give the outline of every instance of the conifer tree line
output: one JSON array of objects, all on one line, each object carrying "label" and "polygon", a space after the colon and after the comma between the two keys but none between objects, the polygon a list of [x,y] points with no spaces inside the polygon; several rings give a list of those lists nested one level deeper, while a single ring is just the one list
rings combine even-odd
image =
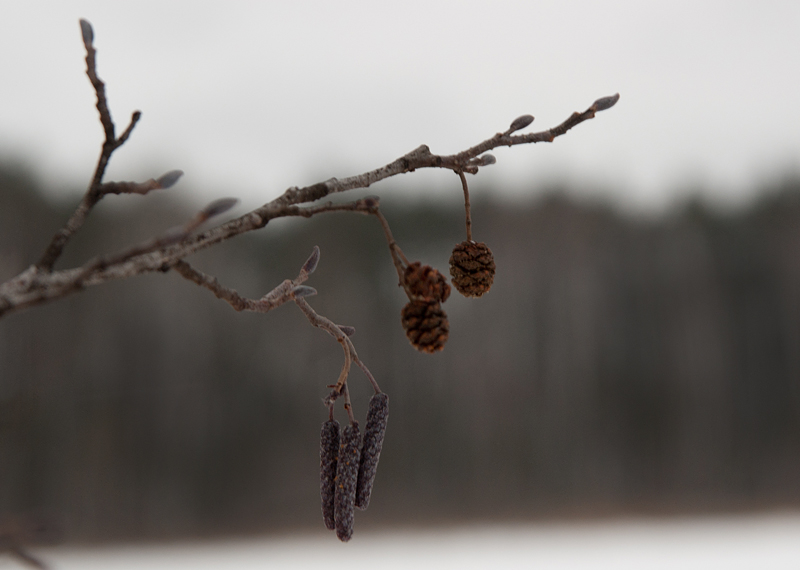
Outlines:
[{"label": "conifer tree line", "polygon": [[[433,357],[414,351],[397,323],[400,292],[377,228],[367,219],[321,218],[289,224],[272,233],[245,237],[203,254],[202,263],[227,277],[241,293],[255,292],[291,271],[315,243],[324,243],[332,272],[323,265],[314,273],[315,285],[332,296],[318,299],[318,311],[333,315],[344,304],[363,341],[361,352],[380,355],[370,367],[391,399],[392,413],[370,509],[357,515],[357,528],[376,524],[579,513],[599,508],[627,512],[695,511],[796,504],[800,462],[797,340],[800,336],[800,265],[795,254],[800,238],[800,183],[789,181],[747,210],[720,214],[696,204],[648,221],[627,217],[607,207],[574,203],[557,195],[512,208],[480,201],[472,206],[499,265],[491,292],[478,302],[457,296],[446,301],[452,330],[446,349]],[[319,436],[327,411],[308,406],[326,395],[325,387],[310,381],[341,365],[341,352],[289,311],[277,311],[268,318],[237,313],[180,279],[153,275],[113,284],[0,321],[0,454],[0,509],[5,513],[57,513],[72,538],[135,538],[294,527],[318,528],[320,517],[318,490]],[[41,250],[42,233],[19,221],[24,215],[56,227],[63,218],[26,177],[4,170],[0,192],[0,271],[4,278],[18,270],[26,253]],[[446,268],[448,248],[463,233],[463,219],[452,205],[392,203],[389,221],[405,252]],[[102,211],[70,255],[86,259],[100,244],[122,244],[183,217],[186,208],[165,198],[124,211]],[[366,412],[371,390],[362,382],[352,386],[353,406]]]}]

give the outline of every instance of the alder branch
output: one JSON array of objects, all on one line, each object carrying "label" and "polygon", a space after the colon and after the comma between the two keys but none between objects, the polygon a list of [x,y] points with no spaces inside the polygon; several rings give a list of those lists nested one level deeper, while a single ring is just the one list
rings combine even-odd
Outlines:
[{"label": "alder branch", "polygon": [[[509,128],[461,152],[450,155],[434,155],[425,144],[384,166],[358,175],[340,179],[335,178],[302,188],[291,187],[277,198],[250,212],[211,229],[194,234],[198,224],[185,231],[157,238],[114,255],[102,256],[79,267],[55,271],[53,267],[69,240],[81,227],[94,206],[104,195],[126,193],[145,194],[153,190],[173,186],[183,172],[176,170],[142,183],[130,182],[102,182],[103,176],[111,154],[127,140],[141,115],[139,111],[134,112],[130,124],[119,138],[115,138],[115,129],[106,100],[104,83],[97,77],[92,27],[85,20],[81,20],[81,28],[86,52],[87,74],[95,90],[98,110],[105,137],[100,157],[87,192],[63,228],[56,233],[38,262],[15,277],[0,285],[0,317],[13,312],[58,299],[87,287],[154,271],[166,271],[175,267],[188,256],[239,235],[262,228],[275,218],[295,216],[309,217],[325,212],[348,210],[375,214],[374,208],[363,200],[344,205],[325,204],[313,207],[301,207],[332,194],[368,187],[385,179],[424,168],[442,168],[454,171],[463,179],[464,173],[476,174],[480,168],[495,163],[495,157],[486,153],[494,148],[552,141],[584,121],[594,118],[597,112],[610,108],[618,101],[619,95],[600,98],[582,113],[574,113],[558,126],[537,133],[513,134],[532,123],[533,116],[523,115],[512,122]],[[389,232],[387,236],[395,265],[400,273],[399,251]],[[384,219],[382,223],[388,232]]]},{"label": "alder branch", "polygon": [[[600,99],[582,113],[575,113],[560,125],[542,132],[525,135],[510,135],[500,133],[460,153],[445,156],[435,155],[424,145],[381,168],[341,180],[333,179],[302,188],[293,187],[288,189],[279,197],[248,213],[214,228],[189,237],[177,244],[135,255],[101,267],[67,269],[59,271],[48,270],[47,264],[40,262],[0,286],[0,315],[54,300],[86,287],[150,272],[167,270],[189,255],[242,234],[262,228],[272,219],[294,216],[310,217],[319,213],[347,209],[340,205],[328,205],[305,209],[298,206],[318,200],[331,194],[367,187],[387,178],[422,168],[443,168],[475,174],[480,166],[491,164],[491,160],[473,160],[487,151],[502,146],[512,146],[540,142],[551,142],[575,126],[594,117],[596,112],[611,107],[620,96]],[[88,193],[65,228],[56,237],[47,252],[52,251],[57,243],[59,255],[72,231],[74,218],[82,219],[92,206],[86,206]],[[614,102],[610,105],[601,106],[607,98]],[[58,258],[46,253],[43,259]],[[65,233],[66,237],[61,241],[57,238]]]},{"label": "alder branch", "polygon": [[180,261],[173,266],[174,270],[185,278],[211,291],[215,296],[227,302],[237,311],[248,311],[266,313],[290,301],[294,301],[312,325],[329,333],[342,346],[344,353],[344,362],[336,384],[332,385],[333,390],[326,400],[327,405],[332,406],[334,401],[343,393],[349,374],[352,362],[356,363],[362,370],[377,394],[380,389],[374,377],[366,366],[359,358],[350,337],[356,332],[353,327],[337,324],[325,317],[318,314],[304,298],[318,293],[315,289],[302,285],[316,268],[320,258],[320,250],[316,245],[311,255],[304,264],[296,278],[284,281],[260,299],[256,300],[244,297],[234,290],[223,285],[215,278],[193,268],[186,261]]},{"label": "alder branch", "polygon": [[[450,287],[439,271],[417,261],[410,263],[399,247],[380,208],[378,198],[372,196],[344,203],[314,203],[328,196],[370,186],[385,179],[424,168],[444,168],[458,174],[464,192],[467,241],[457,245],[450,260],[454,286],[465,296],[478,297],[490,288],[496,266],[486,244],[473,242],[469,194],[466,174],[474,174],[497,161],[489,151],[501,147],[553,141],[576,126],[615,105],[620,95],[598,98],[586,111],[575,113],[555,127],[536,133],[516,134],[534,121],[533,115],[523,115],[512,121],[508,129],[453,155],[436,155],[425,144],[379,168],[343,179],[334,178],[304,188],[292,187],[275,199],[239,217],[201,232],[201,225],[231,208],[237,200],[225,198],[212,202],[185,223],[118,252],[100,255],[75,268],[54,270],[70,238],[80,229],[96,204],[108,194],[148,194],[152,191],[172,187],[184,173],[177,169],[143,182],[119,181],[103,182],[106,168],[113,153],[129,139],[142,114],[135,110],[127,127],[119,137],[110,114],[103,81],[97,76],[93,29],[86,20],[79,21],[86,53],[86,72],[97,97],[96,105],[105,137],[97,163],[87,191],[64,226],[53,237],[37,263],[0,285],[0,316],[60,298],[87,287],[154,271],[173,272],[210,291],[237,311],[268,312],[291,301],[303,312],[310,324],[330,334],[342,347],[344,358],[338,377],[324,401],[332,421],[335,401],[341,396],[351,425],[343,432],[360,437],[349,394],[348,380],[353,363],[361,369],[381,399],[370,401],[366,436],[380,432],[380,442],[364,443],[364,449],[372,449],[373,475],[386,425],[388,401],[364,362],[359,358],[351,338],[356,329],[338,324],[316,312],[306,299],[318,291],[304,284],[317,267],[321,252],[316,246],[294,279],[286,279],[258,300],[245,297],[185,261],[188,256],[239,235],[265,227],[273,219],[285,217],[312,217],[323,213],[349,212],[375,216],[383,229],[399,282],[410,300],[401,313],[401,323],[412,346],[428,354],[442,349],[450,331],[446,315],[440,306],[450,294]],[[32,567],[45,568],[44,564],[25,549],[17,534],[0,530],[0,553],[8,553]],[[337,518],[337,536],[346,541],[352,533],[353,495],[349,496],[349,530],[342,536]],[[379,412],[382,427],[372,423],[373,401],[382,402]],[[353,492],[362,477],[360,468],[352,476]]]}]

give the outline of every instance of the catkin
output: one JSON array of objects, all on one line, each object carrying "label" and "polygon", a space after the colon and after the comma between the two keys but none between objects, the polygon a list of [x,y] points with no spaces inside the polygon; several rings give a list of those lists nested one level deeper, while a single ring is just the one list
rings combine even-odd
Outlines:
[{"label": "catkin", "polygon": [[327,528],[331,530],[335,529],[334,508],[335,480],[337,469],[337,459],[339,451],[340,425],[336,420],[330,420],[323,423],[321,431],[320,444],[320,491],[323,519]]},{"label": "catkin", "polygon": [[368,507],[384,439],[388,418],[388,395],[380,393],[375,395],[370,399],[363,442],[361,451],[356,492],[355,506],[363,511]]},{"label": "catkin", "polygon": [[334,510],[335,526],[337,537],[345,543],[352,537],[354,521],[354,506],[359,466],[360,445],[361,440],[358,422],[345,427],[342,431],[339,448],[335,485]]}]

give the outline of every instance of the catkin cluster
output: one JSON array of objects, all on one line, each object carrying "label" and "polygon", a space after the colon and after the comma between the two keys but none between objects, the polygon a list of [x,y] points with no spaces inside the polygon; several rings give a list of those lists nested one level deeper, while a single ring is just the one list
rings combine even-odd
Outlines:
[{"label": "catkin cluster", "polygon": [[323,519],[327,528],[336,531],[337,537],[344,542],[349,541],[352,536],[354,525],[354,507],[365,510],[369,504],[388,419],[388,396],[384,393],[377,393],[370,400],[363,442],[357,422],[347,426],[340,433],[338,421],[330,419],[322,425],[320,447],[320,489]]}]

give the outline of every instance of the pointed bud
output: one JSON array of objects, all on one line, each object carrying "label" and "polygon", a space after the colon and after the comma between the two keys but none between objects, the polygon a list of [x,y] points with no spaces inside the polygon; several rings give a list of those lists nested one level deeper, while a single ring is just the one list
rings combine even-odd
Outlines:
[{"label": "pointed bud", "polygon": [[175,184],[185,172],[178,170],[172,170],[159,177],[156,181],[161,189],[169,188]]},{"label": "pointed bud", "polygon": [[223,198],[214,201],[205,207],[202,212],[206,219],[222,214],[230,209],[238,203],[238,199],[234,198]]},{"label": "pointed bud", "polygon": [[294,287],[291,291],[291,293],[294,298],[301,298],[309,296],[317,295],[317,290],[313,288],[308,286],[301,285]]},{"label": "pointed bud", "polygon": [[312,253],[306,261],[303,266],[301,270],[306,272],[308,274],[312,274],[315,270],[318,264],[320,257],[320,250],[318,246],[314,246]]},{"label": "pointed bud", "polygon": [[93,30],[91,25],[88,21],[84,19],[80,19],[80,24],[83,41],[87,48],[91,46],[93,42]]},{"label": "pointed bud", "polygon": [[354,335],[356,331],[355,327],[343,325],[337,325],[340,330],[347,336],[350,337]]},{"label": "pointed bud", "polygon": [[608,109],[612,107],[616,104],[620,97],[619,93],[612,96],[603,97],[595,101],[592,106],[597,112],[602,111]]},{"label": "pointed bud", "polygon": [[511,124],[506,134],[510,134],[514,132],[522,129],[528,126],[534,121],[534,116],[527,114],[519,117],[514,120]]}]

